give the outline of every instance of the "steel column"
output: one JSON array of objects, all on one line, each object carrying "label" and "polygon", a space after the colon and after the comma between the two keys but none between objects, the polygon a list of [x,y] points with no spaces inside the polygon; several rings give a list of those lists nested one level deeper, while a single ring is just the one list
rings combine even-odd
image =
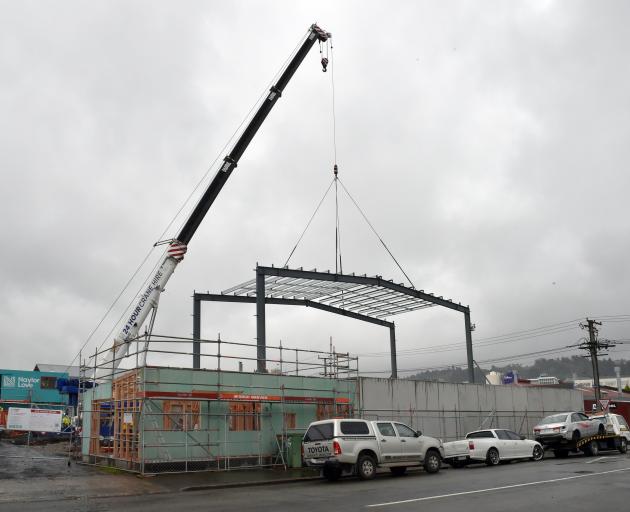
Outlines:
[{"label": "steel column", "polygon": [[266,335],[265,312],[265,274],[257,269],[256,278],[256,294],[257,336],[257,372],[262,373],[266,373]]},{"label": "steel column", "polygon": [[193,369],[200,369],[200,358],[201,320],[201,302],[196,293],[193,296]]},{"label": "steel column", "polygon": [[464,312],[465,323],[466,345],[467,359],[468,373],[469,383],[475,383],[474,368],[474,364],[472,342],[472,329],[470,317],[470,310],[467,308]]},{"label": "steel column", "polygon": [[396,348],[395,329],[395,325],[392,323],[390,327],[390,346],[391,368],[392,372],[390,378],[395,379],[398,377],[397,372],[397,357]]}]

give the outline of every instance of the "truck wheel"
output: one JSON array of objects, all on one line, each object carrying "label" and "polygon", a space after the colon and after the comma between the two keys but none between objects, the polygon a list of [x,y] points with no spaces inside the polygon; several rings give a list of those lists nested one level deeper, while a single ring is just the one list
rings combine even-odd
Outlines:
[{"label": "truck wheel", "polygon": [[424,468],[427,473],[435,473],[439,472],[441,465],[441,458],[438,452],[434,450],[428,450],[425,457],[424,462]]},{"label": "truck wheel", "polygon": [[619,445],[617,448],[619,451],[619,453],[626,453],[628,450],[628,442],[625,437],[621,437],[623,438],[619,439]]},{"label": "truck wheel", "polygon": [[329,482],[333,482],[338,480],[340,477],[342,472],[341,468],[331,467],[325,467],[323,470],[323,475]]},{"label": "truck wheel", "polygon": [[597,456],[599,453],[599,446],[596,440],[594,440],[589,443],[587,452],[585,453],[589,456]]},{"label": "truck wheel", "polygon": [[357,474],[361,480],[369,480],[374,478],[376,473],[376,464],[372,456],[365,454],[360,456],[357,462]]},{"label": "truck wheel", "polygon": [[536,445],[533,449],[531,460],[535,461],[539,461],[543,459],[544,457],[544,451],[542,447],[538,445]]},{"label": "truck wheel", "polygon": [[564,449],[558,449],[554,450],[554,456],[557,458],[564,458],[568,457],[568,450]]},{"label": "truck wheel", "polygon": [[394,467],[390,468],[391,473],[395,476],[401,476],[405,474],[407,468],[405,467],[397,466],[399,467]]},{"label": "truck wheel", "polygon": [[495,466],[499,464],[500,460],[499,451],[495,448],[490,448],[487,453],[486,460],[486,465],[491,466]]}]

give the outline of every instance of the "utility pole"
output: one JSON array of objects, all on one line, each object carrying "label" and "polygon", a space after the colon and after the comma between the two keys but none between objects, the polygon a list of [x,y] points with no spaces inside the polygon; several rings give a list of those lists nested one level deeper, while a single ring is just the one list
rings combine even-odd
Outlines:
[{"label": "utility pole", "polygon": [[600,351],[615,346],[607,342],[600,342],[597,337],[598,331],[597,326],[601,326],[603,323],[593,320],[587,318],[586,320],[587,324],[580,324],[581,329],[588,329],[589,333],[589,340],[584,342],[579,345],[579,348],[588,351],[589,355],[584,357],[591,357],[593,376],[593,385],[595,393],[596,410],[600,410],[601,406],[600,401],[601,397],[598,360],[598,355],[608,355],[606,354],[600,354]]}]

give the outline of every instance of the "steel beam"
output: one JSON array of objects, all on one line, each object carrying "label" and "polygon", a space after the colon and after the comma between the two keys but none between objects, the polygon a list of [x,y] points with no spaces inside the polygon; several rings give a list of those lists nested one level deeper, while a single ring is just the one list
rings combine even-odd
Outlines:
[{"label": "steel beam", "polygon": [[335,274],[320,272],[274,267],[257,266],[257,272],[261,272],[265,275],[270,276],[301,278],[325,281],[330,281],[352,283],[384,287],[397,292],[415,297],[437,305],[458,311],[463,313],[469,310],[469,308],[445,299],[386,280],[379,277],[372,277],[341,274]]},{"label": "steel beam", "polygon": [[[266,297],[263,303],[274,305],[288,305],[309,307],[335,314],[381,326],[388,327],[390,331],[390,350],[392,374],[391,378],[397,378],[397,359],[395,339],[395,323],[384,320],[356,313],[324,304],[302,299],[294,299]],[[257,304],[257,314],[260,308],[258,298],[259,297],[204,293],[194,293],[194,305],[198,304],[203,301],[223,302]],[[259,342],[258,345],[259,372],[260,368],[261,356],[261,347]],[[260,335],[259,324],[257,321],[257,339],[260,340]],[[265,346],[262,350],[266,350]]]},{"label": "steel beam", "polygon": [[196,292],[193,296],[193,369],[200,369],[200,357],[201,321],[201,302],[198,298]]},{"label": "steel beam", "polygon": [[[265,303],[269,305],[288,305],[309,307],[370,323],[391,328],[394,324],[388,321],[356,313],[350,311],[320,303],[302,299],[275,298],[265,297]],[[202,293],[195,293],[196,299],[200,301],[228,302],[235,303],[257,303],[257,297]]]},{"label": "steel beam", "polygon": [[[390,341],[392,378],[397,378],[397,356],[394,324],[383,319],[308,299],[320,297],[323,290],[334,286],[323,284],[317,285],[318,292],[306,293],[314,287],[309,281],[357,285],[365,287],[380,287],[408,297],[419,299],[424,302],[415,306],[399,296],[386,307],[379,308],[378,304],[379,292],[366,292],[360,289],[358,298],[346,300],[351,303],[350,308],[365,312],[376,312],[379,317],[436,305],[463,313],[465,318],[466,342],[469,382],[475,382],[470,315],[470,308],[440,297],[377,277],[360,276],[274,267],[256,266],[256,279],[229,289],[236,293],[249,293],[247,295],[209,294],[195,294],[196,299],[210,301],[250,303],[256,303],[257,315],[258,371],[266,372],[265,304],[298,305],[314,308],[390,328]],[[335,304],[339,303],[343,290],[330,290],[339,293],[322,300]],[[305,292],[302,299],[293,298],[273,297],[278,294],[295,294]],[[300,282],[280,281],[285,278],[290,279],[301,280]],[[266,284],[266,277],[276,278]],[[267,287],[271,297],[265,297]],[[256,296],[248,295],[254,293],[254,282]]]}]

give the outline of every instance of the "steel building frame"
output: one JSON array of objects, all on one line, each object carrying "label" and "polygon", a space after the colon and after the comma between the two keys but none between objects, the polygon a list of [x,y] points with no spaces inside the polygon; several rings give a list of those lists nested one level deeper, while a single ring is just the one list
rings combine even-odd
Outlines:
[{"label": "steel building frame", "polygon": [[386,321],[386,317],[428,307],[439,306],[464,313],[468,373],[470,382],[474,382],[474,365],[472,347],[470,308],[435,295],[386,280],[380,276],[370,277],[351,274],[341,274],[275,267],[256,266],[256,278],[226,290],[219,294],[201,293],[195,292],[193,296],[193,360],[193,368],[200,368],[201,310],[201,301],[255,303],[257,320],[257,367],[259,372],[266,372],[266,304],[306,306],[390,328],[390,350],[392,378],[397,378],[397,360],[394,322]]}]

